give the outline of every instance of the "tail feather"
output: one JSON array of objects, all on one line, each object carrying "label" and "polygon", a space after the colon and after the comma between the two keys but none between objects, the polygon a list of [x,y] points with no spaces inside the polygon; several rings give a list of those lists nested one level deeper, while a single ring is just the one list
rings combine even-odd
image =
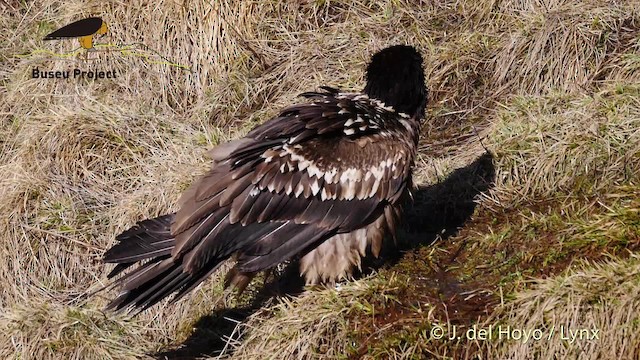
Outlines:
[{"label": "tail feather", "polygon": [[123,311],[129,309],[145,310],[173,293],[179,292],[172,301],[176,301],[191,290],[217,269],[227,257],[223,257],[212,262],[195,274],[185,271],[182,259],[175,259],[171,258],[171,252],[175,246],[175,239],[171,234],[170,229],[174,214],[168,214],[157,218],[141,221],[115,238],[120,241],[106,252],[103,261],[117,264],[107,277],[112,278],[122,273],[133,265],[141,265],[116,279],[109,287],[116,286],[120,288],[120,293],[106,306],[107,310]]},{"label": "tail feather", "polygon": [[[216,270],[228,259],[235,254],[238,261],[236,271],[228,276],[226,285],[234,285],[241,291],[257,272],[271,267],[287,259],[303,248],[327,235],[311,224],[298,224],[289,221],[279,222],[251,223],[245,226],[240,223],[226,225],[223,232],[212,231],[196,246],[180,256],[174,256],[172,252],[176,245],[176,238],[170,233],[174,214],[171,214],[140,222],[117,237],[118,243],[105,253],[104,261],[117,264],[109,275],[109,279],[121,275],[107,287],[117,286],[121,292],[107,305],[106,309],[115,311],[132,310],[142,311],[175,293],[172,302],[176,301],[192,290]],[[139,265],[124,274],[124,272],[135,264]],[[226,217],[220,220],[224,224]]]},{"label": "tail feather", "polygon": [[192,290],[198,285],[205,279],[214,272],[221,266],[224,261],[220,261],[216,263],[214,261],[211,265],[192,276],[191,276],[175,286],[179,290],[175,296],[172,300],[172,302],[176,302]]},{"label": "tail feather", "polygon": [[136,308],[143,310],[152,306],[169,295],[175,290],[174,286],[182,280],[190,276],[189,274],[182,271],[181,265],[175,264],[158,277],[158,281],[145,283],[145,286],[141,287],[136,291],[137,295],[132,301]]},{"label": "tail feather", "polygon": [[112,309],[119,310],[130,307],[132,305],[139,306],[139,296],[154,285],[160,282],[167,271],[175,268],[173,260],[167,256],[153,259],[114,281],[113,286],[120,286],[120,294],[107,305],[106,309]]},{"label": "tail feather", "polygon": [[138,261],[154,257],[164,256],[170,254],[175,245],[175,240],[171,234],[170,227],[172,221],[175,214],[169,214],[157,218],[145,220],[138,223],[134,226],[121,234],[116,238],[119,242],[105,253],[104,258],[104,262],[117,263],[121,264],[119,268],[114,269],[116,275],[130,265]]},{"label": "tail feather", "polygon": [[110,279],[116,276],[131,266],[135,264],[135,262],[127,262],[125,263],[121,263],[117,264],[107,276]]}]

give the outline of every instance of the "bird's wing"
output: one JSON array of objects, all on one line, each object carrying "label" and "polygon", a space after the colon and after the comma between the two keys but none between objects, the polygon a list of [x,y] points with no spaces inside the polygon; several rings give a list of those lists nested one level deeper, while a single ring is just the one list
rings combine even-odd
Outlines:
[{"label": "bird's wing", "polygon": [[[120,242],[105,254],[105,261],[119,263],[114,272],[119,273],[141,259],[152,259],[114,282],[121,285],[121,293],[109,304],[109,308],[121,309],[132,305],[145,309],[177,290],[176,300],[195,287],[232,255],[237,255],[236,273],[244,274],[266,269],[311,249],[313,245],[338,233],[348,232],[367,225],[389,209],[388,204],[397,202],[410,182],[410,172],[415,150],[416,133],[407,117],[399,115],[363,95],[339,93],[332,88],[325,92],[304,94],[311,102],[286,108],[277,117],[255,128],[244,138],[218,146],[212,150],[213,167],[183,194],[178,213],[140,223],[119,237]],[[165,231],[168,221],[172,221],[170,231]]]},{"label": "bird's wing", "polygon": [[410,141],[396,132],[408,132],[408,121],[364,95],[342,94],[331,89],[321,93],[304,93],[312,102],[287,108],[278,116],[253,130],[232,149],[223,148],[214,167],[186,191],[181,200],[182,206],[177,213],[171,229],[177,243],[171,254],[175,259],[184,256],[183,264],[187,272],[196,272],[211,259],[238,253],[238,266],[241,271],[250,272],[265,269],[290,258],[314,243],[336,233],[348,232],[368,224],[383,211],[385,205],[398,199],[407,185],[414,153]]},{"label": "bird's wing", "polygon": [[90,35],[94,34],[99,30],[103,23],[102,19],[98,17],[92,17],[88,18],[82,19],[67,25],[51,33],[44,37],[44,40],[51,40],[65,38],[73,38],[77,37]]}]

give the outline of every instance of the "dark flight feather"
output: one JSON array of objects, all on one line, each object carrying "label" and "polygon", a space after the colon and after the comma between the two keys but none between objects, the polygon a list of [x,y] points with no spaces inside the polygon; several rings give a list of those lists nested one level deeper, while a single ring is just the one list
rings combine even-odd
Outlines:
[{"label": "dark flight feather", "polygon": [[[116,238],[119,242],[105,253],[103,261],[108,262],[124,264],[130,264],[144,259],[166,255],[170,253],[175,241],[169,230],[169,225],[173,218],[173,213],[156,218],[142,221],[121,234]],[[121,268],[117,270],[116,274],[124,269]]]},{"label": "dark flight feather", "polygon": [[271,248],[267,254],[251,254],[251,252],[247,254],[243,253],[238,257],[238,269],[242,272],[255,272],[272,267],[285,259],[289,258],[294,254],[301,252],[308,246],[321,239],[325,238],[329,235],[318,231],[311,225],[306,225],[303,231],[295,233],[291,233],[292,236],[286,241],[278,241],[276,247]]}]

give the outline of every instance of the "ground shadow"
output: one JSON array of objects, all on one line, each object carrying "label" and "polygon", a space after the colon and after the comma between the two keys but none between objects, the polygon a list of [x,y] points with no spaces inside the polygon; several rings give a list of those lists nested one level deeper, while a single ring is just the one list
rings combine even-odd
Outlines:
[{"label": "ground shadow", "polygon": [[214,311],[212,314],[204,316],[198,320],[194,326],[194,330],[187,340],[178,347],[174,349],[168,350],[152,356],[157,359],[193,359],[205,356],[216,356],[226,351],[228,339],[233,339],[237,337],[235,330],[238,323],[243,321],[260,307],[248,306],[247,307],[222,309]]},{"label": "ground shadow", "polygon": [[495,176],[495,169],[493,163],[493,156],[487,151],[470,164],[462,168],[456,169],[443,180],[435,184],[419,186],[413,194],[413,202],[406,206],[403,223],[398,232],[396,247],[392,242],[387,241],[379,259],[367,258],[363,265],[365,275],[382,267],[392,266],[399,260],[405,252],[410,251],[422,246],[430,245],[437,239],[444,241],[457,233],[472,216],[477,205],[477,199],[479,195],[493,187]]},{"label": "ground shadow", "polygon": [[493,186],[495,178],[495,169],[493,163],[493,156],[487,152],[468,165],[454,171],[443,181],[432,185],[422,186],[414,193],[414,203],[406,207],[404,224],[399,235],[411,238],[403,240],[400,245],[406,250],[417,246],[431,244],[439,233],[442,239],[454,235],[471,217],[476,207],[478,195],[488,190]]},{"label": "ground shadow", "polygon": [[[211,314],[202,317],[195,323],[193,332],[186,341],[176,348],[152,355],[157,359],[190,359],[217,356],[223,353],[228,354],[231,350],[229,344],[238,341],[240,336],[237,332],[237,325],[261,308],[271,299],[281,296],[295,296],[304,291],[304,282],[298,271],[298,263],[292,263],[282,270],[267,276],[264,284],[254,296],[248,305],[238,308],[217,309]],[[236,294],[229,294],[230,297]]]},{"label": "ground shadow", "polygon": [[[398,235],[398,247],[390,246],[384,249],[380,258],[376,259],[369,257],[363,262],[363,276],[382,267],[391,266],[401,259],[403,253],[433,243],[438,237],[443,241],[456,234],[472,216],[477,205],[476,201],[479,194],[486,191],[492,187],[495,179],[495,171],[492,154],[487,152],[465,167],[455,170],[445,179],[433,185],[421,186],[414,193],[414,202],[406,207],[404,221]],[[240,308],[217,310],[211,314],[203,317],[195,324],[193,334],[177,349],[163,352],[154,356],[160,359],[191,359],[203,356],[215,356],[224,351],[229,339],[237,340],[236,325],[262,307],[267,301],[275,296],[284,295],[295,296],[303,291],[304,281],[299,277],[297,264],[293,263],[282,272],[271,279],[253,299],[250,305]],[[386,244],[393,243],[387,240]]]}]

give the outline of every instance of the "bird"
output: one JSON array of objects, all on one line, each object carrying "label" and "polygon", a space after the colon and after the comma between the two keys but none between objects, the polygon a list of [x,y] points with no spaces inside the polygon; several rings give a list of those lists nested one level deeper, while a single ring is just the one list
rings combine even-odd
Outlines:
[{"label": "bird", "polygon": [[114,311],[143,311],[171,295],[174,302],[186,295],[228,260],[236,262],[225,276],[225,288],[237,288],[241,293],[256,274],[273,268],[279,264],[297,261],[300,273],[307,285],[328,284],[350,278],[368,252],[378,258],[383,241],[396,241],[395,233],[401,219],[403,203],[410,200],[413,187],[412,175],[427,98],[422,56],[412,45],[395,45],[382,49],[373,55],[366,69],[366,85],[361,92],[346,92],[328,85],[298,95],[302,100],[281,110],[278,115],[252,129],[244,137],[221,144],[209,151],[212,167],[181,194],[177,212],[141,221],[116,237],[117,243],[104,253],[103,262],[117,264],[108,275],[112,282],[104,288],[119,287],[119,292],[105,308]]},{"label": "bird", "polygon": [[94,50],[93,39],[94,35],[102,35],[107,33],[108,27],[106,23],[100,17],[91,17],[82,19],[69,24],[45,36],[42,40],[56,40],[68,38],[78,38],[81,47],[88,50]]}]

